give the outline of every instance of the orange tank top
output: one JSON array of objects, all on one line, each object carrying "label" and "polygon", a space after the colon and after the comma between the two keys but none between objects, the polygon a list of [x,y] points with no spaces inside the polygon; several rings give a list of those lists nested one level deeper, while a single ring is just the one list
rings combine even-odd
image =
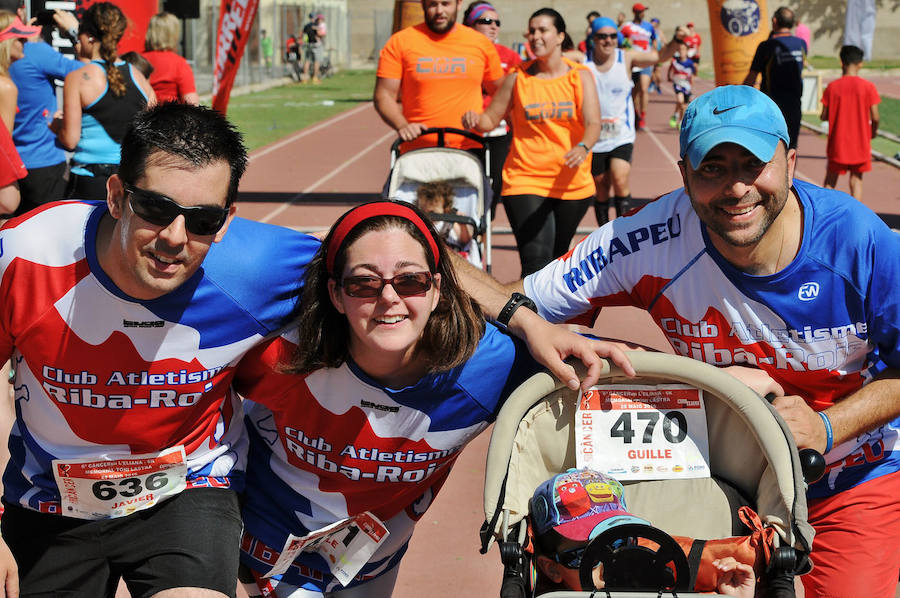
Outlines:
[{"label": "orange tank top", "polygon": [[564,163],[564,155],[583,139],[585,129],[582,108],[584,92],[580,72],[585,68],[564,58],[570,69],[565,75],[552,79],[544,79],[528,74],[532,61],[517,67],[510,111],[510,122],[513,132],[510,150],[503,168],[503,195],[518,195],[527,194],[558,199],[584,199],[595,194],[595,186],[591,171],[590,155],[578,168],[567,168]]}]

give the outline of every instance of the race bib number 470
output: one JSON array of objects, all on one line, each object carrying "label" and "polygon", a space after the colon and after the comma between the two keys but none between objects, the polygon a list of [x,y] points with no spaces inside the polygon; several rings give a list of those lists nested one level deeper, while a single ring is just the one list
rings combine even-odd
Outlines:
[{"label": "race bib number 470", "polygon": [[53,471],[61,496],[61,514],[82,519],[101,519],[121,517],[152,506],[185,490],[187,470],[183,445],[157,453],[136,455],[121,458],[68,460],[52,460]]},{"label": "race bib number 470", "polygon": [[655,386],[617,385],[594,387],[584,393],[576,413],[576,460],[579,468],[590,468],[620,480],[643,480],[710,477],[709,448],[705,407],[701,390],[685,385],[668,384]]}]

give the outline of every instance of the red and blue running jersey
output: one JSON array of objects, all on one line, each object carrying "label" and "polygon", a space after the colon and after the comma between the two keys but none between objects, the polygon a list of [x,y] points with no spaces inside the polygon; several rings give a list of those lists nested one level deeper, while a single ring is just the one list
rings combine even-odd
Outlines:
[{"label": "red and blue running jersey", "polygon": [[[397,390],[386,388],[350,362],[302,376],[277,373],[277,364],[289,361],[296,335],[285,335],[251,351],[240,365],[236,387],[245,398],[250,440],[247,487],[243,513],[246,535],[242,549],[243,562],[260,573],[267,573],[290,533],[300,536],[369,510],[386,524],[390,534],[358,575],[367,579],[391,568],[403,554],[416,522],[431,504],[462,448],[494,420],[504,398],[539,368],[522,344],[490,325],[467,363],[447,371],[429,374],[414,385]],[[317,554],[301,553],[281,579],[285,583],[327,591],[337,587],[324,560]]]},{"label": "red and blue running jersey", "polygon": [[[588,236],[566,255],[525,279],[526,294],[537,302],[540,314],[552,322],[574,321],[589,325],[601,307],[630,305],[647,310],[677,353],[718,366],[745,365],[761,367],[790,394],[802,396],[814,410],[823,410],[858,389],[887,367],[900,368],[900,235],[888,229],[874,213],[845,194],[795,180],[793,188],[802,204],[804,226],[801,246],[791,265],[770,276],[752,276],[736,269],[714,248],[683,189],[665,195],[629,217],[614,220]],[[899,470],[898,420],[834,447],[827,456],[828,470],[822,480],[810,487],[809,497],[827,496],[879,476]]]},{"label": "red and blue running jersey", "polygon": [[234,218],[222,242],[213,244],[201,268],[177,290],[153,300],[138,300],[125,295],[100,268],[96,251],[97,225],[107,212],[105,202],[55,202],[7,223],[0,233],[0,300],[3,355],[13,355],[16,419],[10,438],[10,460],[3,478],[4,499],[27,508],[50,513],[60,513],[60,492],[52,472],[52,460],[127,458],[183,445],[186,458],[187,487],[217,486],[241,488],[247,445],[239,397],[230,389],[236,364],[244,354],[270,334],[278,331],[293,308],[296,290],[306,265],[320,244],[316,239],[279,227]]},{"label": "red and blue running jersey", "polygon": [[656,40],[658,36],[651,23],[644,21],[637,23],[633,21],[627,21],[620,29],[621,34],[630,41],[633,48],[645,51],[652,49],[651,42]]}]

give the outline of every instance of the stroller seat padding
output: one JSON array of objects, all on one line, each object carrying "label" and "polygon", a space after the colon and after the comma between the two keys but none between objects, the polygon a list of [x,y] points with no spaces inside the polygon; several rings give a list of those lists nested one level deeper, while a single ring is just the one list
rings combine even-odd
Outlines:
[{"label": "stroller seat padding", "polygon": [[635,482],[624,482],[626,504],[629,512],[652,523],[652,525],[665,531],[670,535],[709,539],[743,535],[747,533],[736,514],[740,506],[751,506],[738,490],[726,482],[712,478],[698,479],[678,479]]}]

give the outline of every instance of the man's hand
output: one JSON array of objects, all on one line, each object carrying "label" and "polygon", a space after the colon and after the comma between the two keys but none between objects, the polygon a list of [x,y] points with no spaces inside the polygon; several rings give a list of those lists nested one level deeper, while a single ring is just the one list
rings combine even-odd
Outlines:
[{"label": "man's hand", "polygon": [[725,371],[749,387],[755,392],[762,397],[772,394],[776,397],[780,397],[786,395],[783,387],[774,380],[768,373],[757,367],[736,365],[727,367],[721,369]]},{"label": "man's hand", "polygon": [[801,397],[794,395],[777,397],[773,402],[773,405],[790,429],[798,449],[807,448],[812,448],[823,454],[825,453],[827,438],[824,422],[813,409],[809,407]]},{"label": "man's hand", "polygon": [[481,115],[473,110],[469,110],[464,113],[461,120],[462,125],[464,129],[471,130],[476,129]]},{"label": "man's hand", "polygon": [[[528,313],[527,324],[520,326],[520,337],[524,339],[532,356],[570,389],[576,390],[580,387],[585,390],[596,384],[603,370],[602,358],[608,359],[621,368],[625,374],[631,377],[635,376],[635,371],[619,345],[615,343],[590,339],[572,332],[562,325],[553,325],[528,310],[517,310]],[[569,357],[576,357],[588,368],[584,379],[580,381],[574,368],[564,361]]]},{"label": "man's hand", "polygon": [[399,137],[405,141],[410,141],[415,139],[420,136],[427,126],[421,123],[409,123],[397,130]]},{"label": "man's hand", "polygon": [[4,541],[0,540],[0,580],[1,578],[5,589],[5,598],[19,598],[19,579],[17,565],[15,560],[10,550]]}]

